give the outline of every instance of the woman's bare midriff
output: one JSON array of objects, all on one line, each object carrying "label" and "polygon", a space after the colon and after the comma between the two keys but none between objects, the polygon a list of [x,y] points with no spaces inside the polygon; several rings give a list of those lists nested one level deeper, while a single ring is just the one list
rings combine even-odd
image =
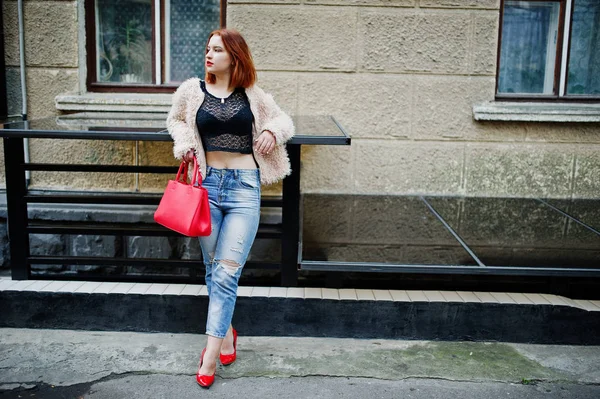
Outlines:
[{"label": "woman's bare midriff", "polygon": [[246,154],[217,151],[206,152],[207,165],[219,169],[256,169],[257,167],[254,158],[252,154]]}]

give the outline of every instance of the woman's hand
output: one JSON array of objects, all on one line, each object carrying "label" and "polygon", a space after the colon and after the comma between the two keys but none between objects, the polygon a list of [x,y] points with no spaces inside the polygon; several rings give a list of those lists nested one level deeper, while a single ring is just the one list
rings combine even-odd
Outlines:
[{"label": "woman's hand", "polygon": [[195,150],[193,149],[191,149],[184,155],[183,160],[188,163],[193,162],[193,161],[195,154]]},{"label": "woman's hand", "polygon": [[270,154],[275,147],[276,142],[274,134],[268,130],[264,130],[255,141],[254,146],[255,150],[263,155]]}]

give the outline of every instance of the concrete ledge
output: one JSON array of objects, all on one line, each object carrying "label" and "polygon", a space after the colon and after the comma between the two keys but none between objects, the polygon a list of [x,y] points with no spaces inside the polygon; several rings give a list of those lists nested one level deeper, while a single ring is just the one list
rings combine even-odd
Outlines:
[{"label": "concrete ledge", "polygon": [[[600,301],[575,301],[555,295],[506,293],[372,290],[264,287],[239,287],[234,323],[251,336],[298,336],[403,339],[496,341],[529,343],[600,344]],[[208,299],[206,287],[202,285],[33,280],[17,281],[0,278],[0,327],[29,328],[53,328],[124,331],[204,333]]]},{"label": "concrete ledge", "polygon": [[600,122],[600,104],[566,103],[538,103],[516,102],[501,102],[489,102],[473,105],[473,111],[474,119],[478,121],[518,121],[541,122]]},{"label": "concrete ledge", "polygon": [[108,112],[112,111],[125,112],[156,112],[165,114],[169,112],[171,105],[171,94],[128,93],[88,93],[81,95],[59,95],[55,97],[56,110],[67,111],[99,111]]}]

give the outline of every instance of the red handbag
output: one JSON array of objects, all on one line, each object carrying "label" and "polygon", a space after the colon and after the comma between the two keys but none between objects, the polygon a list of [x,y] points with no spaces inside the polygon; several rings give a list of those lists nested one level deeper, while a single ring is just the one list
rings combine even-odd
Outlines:
[{"label": "red handbag", "polygon": [[[207,236],[211,234],[211,217],[207,190],[202,185],[202,178],[198,168],[198,163],[196,157],[194,157],[194,167],[191,184],[187,184],[188,166],[187,162],[183,161],[180,166],[175,180],[170,180],[157,209],[154,214],[154,220],[158,223],[170,229],[190,237]],[[179,180],[183,171],[183,181]],[[201,177],[198,183],[198,177]]]}]

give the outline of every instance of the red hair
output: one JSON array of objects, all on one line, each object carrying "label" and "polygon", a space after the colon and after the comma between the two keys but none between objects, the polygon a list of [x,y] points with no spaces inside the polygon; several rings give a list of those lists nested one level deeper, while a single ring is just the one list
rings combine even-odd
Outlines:
[{"label": "red hair", "polygon": [[[238,87],[247,88],[253,85],[257,79],[257,75],[250,50],[245,40],[237,30],[231,29],[218,29],[211,32],[208,38],[205,53],[209,42],[213,35],[219,35],[223,42],[225,49],[229,54],[232,59],[233,64],[231,70],[230,87],[236,88]],[[205,79],[208,83],[216,83],[216,75],[206,72]]]}]

